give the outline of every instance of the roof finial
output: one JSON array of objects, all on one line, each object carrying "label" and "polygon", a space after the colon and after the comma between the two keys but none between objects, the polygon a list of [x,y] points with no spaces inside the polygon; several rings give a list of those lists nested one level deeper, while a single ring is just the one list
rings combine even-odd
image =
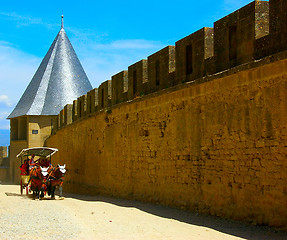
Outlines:
[{"label": "roof finial", "polygon": [[64,19],[63,21],[64,16],[62,14],[61,19],[62,17],[61,24],[61,29],[65,28],[64,27]]}]

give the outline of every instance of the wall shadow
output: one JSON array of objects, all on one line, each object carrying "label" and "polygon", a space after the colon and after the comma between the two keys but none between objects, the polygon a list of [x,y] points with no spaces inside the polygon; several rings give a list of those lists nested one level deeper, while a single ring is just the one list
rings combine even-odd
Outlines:
[{"label": "wall shadow", "polygon": [[181,222],[193,225],[210,228],[217,231],[238,237],[251,240],[287,240],[287,232],[282,231],[271,228],[266,226],[262,226],[252,225],[246,223],[235,221],[228,220],[213,216],[204,215],[192,212],[182,210],[160,205],[156,205],[133,200],[122,199],[118,198],[103,196],[93,196],[83,195],[68,193],[63,193],[63,197],[68,198],[73,198],[79,200],[86,201],[103,202],[111,204],[122,207],[131,208],[135,208],[150,214],[169,219],[173,219]]}]

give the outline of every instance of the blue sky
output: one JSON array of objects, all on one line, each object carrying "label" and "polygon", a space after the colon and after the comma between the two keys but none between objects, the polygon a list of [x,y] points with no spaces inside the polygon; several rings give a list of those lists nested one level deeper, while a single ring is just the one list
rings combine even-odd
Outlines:
[{"label": "blue sky", "polygon": [[62,13],[64,17],[64,26],[67,34],[83,66],[93,87],[98,87],[100,83],[111,78],[115,74],[128,68],[128,66],[144,58],[168,45],[174,45],[176,41],[194,32],[203,27],[213,27],[213,22],[253,1],[243,0],[222,0],[214,1],[208,0],[194,1],[190,0],[164,1],[160,0],[132,1],[94,1],[88,0],[76,1],[70,0],[52,1],[36,1],[22,0],[6,1],[2,0],[0,7],[0,85],[0,129],[9,129],[9,121],[5,119],[11,112],[20,98],[60,29]]}]

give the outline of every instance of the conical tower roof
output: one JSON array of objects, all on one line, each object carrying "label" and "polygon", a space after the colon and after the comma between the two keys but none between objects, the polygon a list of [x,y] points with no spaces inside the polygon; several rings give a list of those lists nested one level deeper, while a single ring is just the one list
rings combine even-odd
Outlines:
[{"label": "conical tower roof", "polygon": [[71,104],[74,100],[90,91],[92,87],[76,54],[67,36],[63,26],[63,15],[62,17],[62,26],[60,30],[32,79],[18,103],[8,118],[13,118],[26,115],[58,115],[61,110],[63,109],[66,104]]}]

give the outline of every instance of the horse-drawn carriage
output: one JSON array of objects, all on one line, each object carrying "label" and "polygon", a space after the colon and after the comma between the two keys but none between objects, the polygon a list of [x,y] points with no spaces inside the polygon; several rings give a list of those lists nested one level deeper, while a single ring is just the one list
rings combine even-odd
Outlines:
[{"label": "horse-drawn carriage", "polygon": [[56,167],[52,167],[51,161],[52,155],[56,153],[59,149],[44,147],[36,147],[32,148],[24,149],[17,155],[17,158],[21,158],[21,164],[20,169],[21,173],[20,186],[20,191],[22,195],[25,188],[27,196],[32,191],[34,198],[43,198],[46,193],[51,196],[51,198],[55,199],[55,189],[58,188],[60,189],[60,197],[62,197],[62,187],[65,171],[66,173],[65,165],[62,166],[58,164]]}]

